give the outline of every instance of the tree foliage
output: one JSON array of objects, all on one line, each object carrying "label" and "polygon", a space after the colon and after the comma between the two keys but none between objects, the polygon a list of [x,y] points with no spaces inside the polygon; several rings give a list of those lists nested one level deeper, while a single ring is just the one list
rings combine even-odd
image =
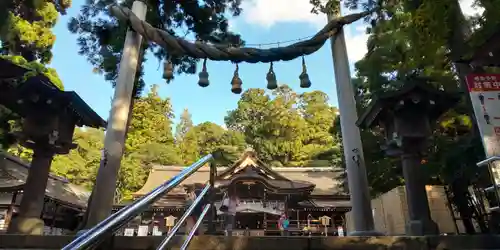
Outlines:
[{"label": "tree foliage", "polygon": [[78,146],[75,150],[71,150],[68,155],[59,155],[55,157],[51,167],[51,171],[58,176],[63,176],[73,183],[79,185],[81,185],[90,189],[91,188],[96,177],[97,171],[101,158],[101,150],[103,147],[103,143],[104,131],[91,128],[77,128],[74,133],[74,141]]},{"label": "tree foliage", "polygon": [[60,14],[65,14],[67,9],[71,4],[70,0],[47,1],[49,0],[22,1],[5,0],[0,5],[0,53],[6,55],[19,55],[25,58],[28,62],[38,60],[43,64],[49,63],[52,57],[51,50],[56,39],[55,35],[52,33],[52,29],[55,25]]},{"label": "tree foliage", "polygon": [[[257,149],[257,153],[264,155],[263,160],[275,166],[330,166],[340,164],[339,139],[331,135],[334,130],[332,122],[336,114],[336,109],[330,106],[325,92],[316,91],[298,95],[285,85],[270,95],[266,95],[262,89],[250,89],[242,96],[237,109],[230,112],[226,118],[228,129],[209,121],[194,125],[188,110],[183,111],[175,133],[172,130],[174,117],[170,100],[159,96],[157,86],[153,85],[147,94],[135,100],[132,116],[128,130],[124,154],[119,173],[117,188],[117,202],[131,198],[131,194],[142,187],[152,165],[189,165],[205,155],[212,153],[221,157],[216,157],[216,164],[226,166],[233,163],[247,147]],[[76,128],[73,139],[79,146],[67,155],[56,156],[52,166],[52,172],[67,179],[71,182],[91,189],[100,163],[104,137],[104,131],[90,128]],[[29,158],[31,151],[21,150],[14,146],[10,150],[23,158]],[[266,101],[259,106],[254,102],[260,98]],[[264,115],[266,119],[259,123],[254,123]]]},{"label": "tree foliage", "polygon": [[[173,115],[170,100],[158,96],[157,86],[153,85],[149,93],[135,101],[134,107],[125,145],[125,150],[119,173],[117,187],[118,200],[130,199],[132,193],[142,187],[152,164],[173,165],[182,163],[177,148],[174,142],[172,132],[172,121]],[[78,146],[77,150],[73,150],[67,155],[57,156],[53,163],[52,172],[65,177],[72,182],[91,188],[93,184],[101,158],[101,151],[103,147],[104,131],[88,128],[75,130],[74,139]]]},{"label": "tree foliage", "polygon": [[[60,14],[65,14],[66,9],[70,7],[72,1],[68,0],[47,1],[49,0],[21,0],[17,1],[11,0],[0,1],[0,58],[9,60],[18,65],[31,70],[23,77],[27,78],[37,74],[43,74],[49,78],[58,88],[63,89],[63,85],[55,70],[45,66],[52,58],[52,54],[51,50],[56,38],[51,29],[55,26]],[[2,148],[8,148],[15,143],[15,139],[12,133],[19,125],[21,118],[4,107],[0,105],[0,144]]]},{"label": "tree foliage", "polygon": [[263,160],[275,166],[306,166],[320,155],[327,151],[329,152],[333,149],[331,160],[338,160],[338,140],[332,136],[333,121],[337,111],[328,105],[328,99],[325,93],[318,91],[306,93],[299,95],[294,92],[286,85],[282,85],[269,95],[262,89],[249,89],[243,93],[235,110],[229,111],[225,119],[226,125],[229,129],[243,133],[247,144],[251,146]]},{"label": "tree foliage", "polygon": [[[212,0],[196,1],[150,0],[145,2],[148,8],[146,19],[153,27],[165,30],[178,37],[185,37],[191,34],[199,41],[234,45],[239,46],[242,42],[239,36],[229,31],[227,17],[228,13],[236,16],[240,14],[240,0]],[[114,17],[110,16],[106,8],[109,4],[118,2],[111,0],[98,0],[88,2],[83,5],[79,14],[71,19],[68,25],[70,31],[78,35],[79,53],[87,57],[88,61],[95,67],[95,71],[104,74],[106,79],[114,84],[117,78],[117,69],[121,56],[125,39],[126,25],[120,25]],[[197,60],[184,56],[179,57],[172,54],[155,44],[143,43],[141,54],[141,62],[145,62],[145,53],[150,53],[160,61],[170,58],[175,67],[177,73],[184,73],[191,74],[195,73]],[[139,97],[144,85],[142,77],[142,67],[140,67],[136,81],[135,95]],[[131,8],[133,0],[118,1],[119,5]]]},{"label": "tree foliage", "polygon": [[[211,122],[205,122],[192,127],[191,116],[187,110],[184,110],[179,125],[188,124],[187,129],[184,130],[184,134],[178,138],[178,145],[185,164],[189,164],[206,155],[218,152],[223,152],[224,158],[220,164],[222,164],[232,161],[229,159],[235,159],[245,150],[246,146],[243,136],[240,132],[225,129],[219,125]],[[183,129],[183,126],[178,126],[178,129]]]},{"label": "tree foliage", "polygon": [[[423,166],[429,177],[428,184],[446,184],[450,188],[454,205],[464,219],[464,224],[468,232],[475,232],[470,218],[476,218],[482,229],[480,215],[471,205],[468,189],[477,173],[476,162],[484,158],[479,135],[474,125],[473,114],[465,87],[464,76],[478,69],[465,64],[454,63],[459,59],[469,56],[473,48],[484,42],[498,27],[500,20],[496,0],[481,0],[475,1],[476,6],[486,8],[485,12],[481,15],[466,19],[460,9],[458,0],[439,1],[413,0],[394,1],[390,0],[374,1],[364,1],[354,0],[340,1],[336,0],[322,1],[310,0],[315,5],[313,12],[327,12],[338,9],[340,3],[352,9],[370,9],[376,12],[366,20],[370,22],[366,30],[369,35],[367,46],[369,51],[364,58],[356,63],[356,78],[352,80],[357,90],[356,96],[359,112],[363,111],[373,97],[381,93],[401,88],[405,78],[414,75],[429,77],[437,88],[449,91],[458,91],[463,93],[463,101],[440,118],[437,122],[428,147],[426,159],[423,159]],[[387,158],[378,147],[384,143],[384,137],[378,130],[362,130],[362,136],[369,180],[373,194],[383,193],[403,183],[399,160]]]}]

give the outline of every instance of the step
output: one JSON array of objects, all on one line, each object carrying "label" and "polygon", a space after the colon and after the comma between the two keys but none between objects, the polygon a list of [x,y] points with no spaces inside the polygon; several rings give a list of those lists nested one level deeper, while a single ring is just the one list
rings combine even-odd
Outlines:
[{"label": "step", "polygon": [[[357,250],[378,250],[387,249],[394,250],[398,249],[412,250],[451,249],[456,250],[489,249],[500,249],[500,236],[490,235],[482,236],[444,236],[410,237],[382,236],[384,237],[269,237],[234,237],[212,236],[201,236],[195,237],[189,247],[190,250],[338,250],[342,249]],[[39,249],[60,249],[73,238],[69,236],[34,236],[12,235],[0,235],[0,249],[28,249],[32,250]],[[163,238],[154,236],[142,237],[134,237],[118,236],[113,239],[112,246],[105,249],[133,250],[146,249],[154,249]],[[168,249],[174,250],[179,248],[183,241],[183,236],[174,238]]]}]

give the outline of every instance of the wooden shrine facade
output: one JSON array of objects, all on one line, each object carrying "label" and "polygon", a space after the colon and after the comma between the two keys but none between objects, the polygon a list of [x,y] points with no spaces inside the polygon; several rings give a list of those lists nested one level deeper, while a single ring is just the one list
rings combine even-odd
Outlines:
[{"label": "wooden shrine facade", "polygon": [[[340,194],[340,173],[332,167],[296,168],[270,168],[258,159],[254,152],[246,151],[239,160],[229,167],[218,167],[215,185],[218,190],[215,202],[215,206],[219,209],[224,191],[230,188],[235,188],[241,203],[237,210],[235,230],[234,234],[269,235],[279,234],[278,225],[279,216],[283,213],[288,214],[290,221],[289,233],[294,234],[303,234],[306,228],[308,234],[324,234],[326,230],[329,235],[335,235],[338,227],[344,227],[345,213],[350,210],[349,195]],[[190,186],[201,189],[209,179],[210,170],[208,166],[204,166],[167,195],[157,202],[147,211],[128,225],[129,235],[132,228],[137,232],[139,226],[143,232],[138,234],[164,234],[167,230],[167,217],[178,218],[185,212],[186,188]],[[186,167],[175,166],[154,166],[149,175],[145,185],[133,195],[137,198],[141,197],[165,181],[173,177]],[[217,231],[222,233],[223,223],[221,214],[218,210],[217,223]],[[320,218],[328,218],[328,227],[321,226]],[[115,209],[121,208],[125,205],[115,205]]]},{"label": "wooden shrine facade", "polygon": [[[85,209],[90,192],[78,186],[71,184],[65,179],[54,175],[50,175],[46,187],[43,211],[40,218],[44,220],[45,225],[44,234],[53,235],[60,235],[74,232],[78,227]],[[21,200],[23,196],[23,190],[29,169],[29,164],[24,163],[18,158],[6,153],[0,152],[0,233],[5,233],[10,222],[18,213]]]}]

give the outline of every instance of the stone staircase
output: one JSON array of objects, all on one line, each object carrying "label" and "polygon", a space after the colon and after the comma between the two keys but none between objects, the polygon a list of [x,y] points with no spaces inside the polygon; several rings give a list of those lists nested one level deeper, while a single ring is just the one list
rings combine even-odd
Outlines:
[{"label": "stone staircase", "polygon": [[[420,237],[394,237],[390,236],[378,237],[233,237],[211,236],[199,236],[194,238],[189,246],[189,250],[338,250],[342,249],[355,250],[382,250],[386,249],[393,250],[461,250],[500,249],[500,235],[490,235],[488,236],[442,236]],[[32,250],[41,249],[60,249],[71,240],[72,236],[35,236],[13,235],[0,235],[0,249],[28,249]],[[108,250],[115,249],[124,250],[155,249],[164,237],[135,237],[115,236],[105,247],[99,248]],[[178,250],[184,239],[183,235],[173,239],[167,249]]]}]

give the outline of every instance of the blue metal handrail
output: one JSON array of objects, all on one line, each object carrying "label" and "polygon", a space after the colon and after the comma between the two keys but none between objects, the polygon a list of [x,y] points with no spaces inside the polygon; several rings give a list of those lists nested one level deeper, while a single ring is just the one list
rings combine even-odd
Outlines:
[{"label": "blue metal handrail", "polygon": [[[500,186],[500,183],[497,183],[495,176],[495,172],[493,171],[492,166],[491,164],[495,162],[500,160],[500,156],[492,156],[482,161],[477,163],[477,166],[480,167],[486,166],[488,170],[491,180],[492,184],[493,185],[483,189],[484,192],[493,192],[495,195],[497,202],[500,202],[500,194],[499,190]],[[500,210],[500,206],[496,205],[498,206],[492,207],[487,208],[490,212],[494,211],[498,211]]]},{"label": "blue metal handrail", "polygon": [[63,248],[63,250],[86,249],[97,244],[112,235],[127,223],[164,195],[176,187],[187,178],[208,162],[214,158],[210,153],[185,169],[177,175],[156,188],[140,199],[139,199],[110,216],[92,228],[85,232]]},{"label": "blue metal handrail", "polygon": [[[203,199],[205,195],[210,191],[211,185],[207,184],[205,187],[197,197],[193,203],[181,217],[174,226],[168,233],[167,235],[157,248],[157,250],[161,250],[165,249],[168,243],[184,223],[187,218],[191,215],[193,211]],[[201,215],[200,218],[202,218]]]},{"label": "blue metal handrail", "polygon": [[496,161],[500,160],[500,156],[494,156],[490,157],[484,160],[477,163],[478,168],[479,167],[484,166],[486,166],[495,161]]},{"label": "blue metal handrail", "polygon": [[191,230],[187,238],[184,242],[180,249],[181,250],[186,250],[190,243],[195,233],[198,229],[202,222],[203,222],[204,218],[211,207],[211,204],[207,204],[201,214],[197,221]]}]

